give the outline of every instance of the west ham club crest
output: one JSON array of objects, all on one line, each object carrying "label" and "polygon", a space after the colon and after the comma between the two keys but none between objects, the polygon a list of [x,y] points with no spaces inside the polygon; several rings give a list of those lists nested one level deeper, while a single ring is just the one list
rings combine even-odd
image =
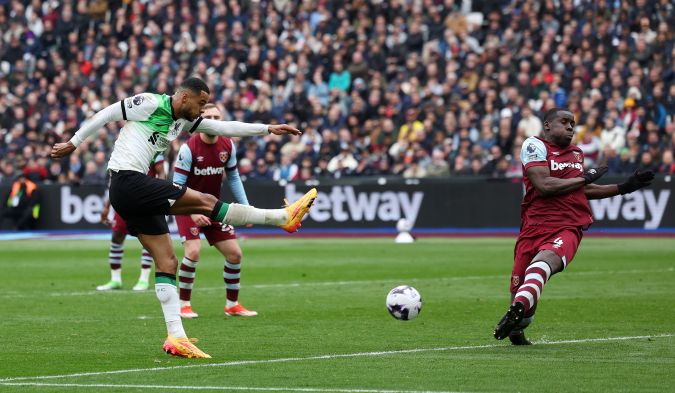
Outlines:
[{"label": "west ham club crest", "polygon": [[228,152],[224,151],[220,151],[222,152],[219,152],[219,159],[220,159],[222,163],[226,163],[228,160],[229,156]]},{"label": "west ham club crest", "polygon": [[573,154],[576,160],[576,161],[581,162],[582,160],[581,154],[578,152],[574,151]]}]

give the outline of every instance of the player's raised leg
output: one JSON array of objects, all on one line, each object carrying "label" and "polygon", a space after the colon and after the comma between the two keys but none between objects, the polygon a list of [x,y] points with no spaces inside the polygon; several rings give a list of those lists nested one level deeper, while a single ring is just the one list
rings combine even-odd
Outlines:
[{"label": "player's raised leg", "polygon": [[302,218],[307,214],[317,195],[317,190],[314,188],[310,190],[301,198],[295,202],[281,209],[260,209],[250,206],[235,204],[230,204],[220,201],[212,195],[200,192],[187,188],[186,192],[177,200],[173,204],[170,209],[172,215],[204,214],[212,219],[229,225],[238,226],[249,224],[256,224],[278,226],[290,233],[297,231],[301,225]]},{"label": "player's raised leg", "polygon": [[226,305],[224,309],[225,316],[255,316],[259,314],[255,311],[249,310],[238,302],[240,287],[240,278],[242,254],[241,249],[236,239],[230,239],[221,241],[213,244],[225,258],[223,277],[226,289]]},{"label": "player's raised leg", "polygon": [[201,239],[197,238],[183,241],[184,251],[184,257],[181,263],[178,276],[179,284],[180,314],[182,318],[194,318],[199,317],[197,313],[193,311],[191,304],[191,296],[195,278],[197,265],[200,258]]},{"label": "player's raised leg", "polygon": [[124,243],[126,235],[126,232],[120,232],[113,229],[111,239],[109,254],[109,262],[111,278],[107,283],[100,285],[95,288],[99,291],[105,291],[118,289],[122,289],[122,266],[124,251]]},{"label": "player's raised leg", "polygon": [[156,264],[155,279],[155,289],[157,297],[161,304],[167,328],[168,335],[163,348],[168,354],[191,358],[210,358],[210,356],[199,349],[188,339],[182,324],[178,294],[176,288],[176,279],[177,259],[174,253],[170,235],[165,233],[160,235],[151,235],[139,234],[139,239],[143,245],[151,254]]}]

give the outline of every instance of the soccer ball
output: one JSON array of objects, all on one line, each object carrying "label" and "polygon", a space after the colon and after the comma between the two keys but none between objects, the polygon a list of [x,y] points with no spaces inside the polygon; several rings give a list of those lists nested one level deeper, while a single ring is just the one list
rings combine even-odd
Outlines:
[{"label": "soccer ball", "polygon": [[413,287],[405,285],[401,285],[394,288],[389,292],[386,298],[386,305],[389,312],[394,318],[401,320],[411,320],[417,317],[421,310],[422,304],[422,298],[418,291]]}]

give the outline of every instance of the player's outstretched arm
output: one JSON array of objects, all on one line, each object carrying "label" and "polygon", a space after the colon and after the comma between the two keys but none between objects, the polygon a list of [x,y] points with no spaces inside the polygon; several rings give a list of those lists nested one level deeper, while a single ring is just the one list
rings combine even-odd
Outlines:
[{"label": "player's outstretched arm", "polygon": [[588,199],[599,199],[611,197],[621,194],[621,195],[634,192],[635,191],[650,185],[654,178],[654,173],[651,171],[645,171],[643,172],[637,171],[624,182],[619,184],[602,185],[588,184],[584,190],[585,194]]},{"label": "player's outstretched arm", "polygon": [[56,143],[53,147],[50,156],[53,158],[60,158],[70,154],[88,137],[105,125],[110,122],[124,120],[124,115],[122,109],[123,101],[112,104],[96,113],[93,117],[84,123],[81,127],[69,141],[64,143]]},{"label": "player's outstretched arm", "polygon": [[585,185],[587,181],[582,177],[570,178],[566,179],[558,178],[550,176],[550,171],[548,166],[542,165],[527,167],[526,175],[537,192],[543,197],[547,197],[565,194],[575,190]]},{"label": "player's outstretched arm", "polygon": [[231,137],[264,136],[262,135],[274,134],[278,135],[289,134],[298,135],[302,133],[299,130],[286,124],[271,125],[248,123],[233,121],[223,121],[211,119],[201,119],[197,125],[194,131],[205,133],[211,135]]}]

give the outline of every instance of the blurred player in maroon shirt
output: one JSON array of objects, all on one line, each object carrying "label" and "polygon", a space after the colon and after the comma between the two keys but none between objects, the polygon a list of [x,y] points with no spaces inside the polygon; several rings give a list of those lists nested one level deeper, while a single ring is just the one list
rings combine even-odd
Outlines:
[{"label": "blurred player in maroon shirt", "polygon": [[[101,215],[101,221],[104,225],[112,227],[112,233],[109,254],[109,262],[111,273],[111,279],[107,283],[97,286],[96,289],[100,291],[108,291],[122,288],[122,277],[121,272],[124,250],[124,242],[126,237],[129,233],[126,222],[115,210],[112,221],[109,218],[110,206],[110,200],[106,199]],[[141,271],[137,283],[133,286],[132,290],[137,291],[143,291],[149,289],[149,279],[153,264],[153,260],[149,252],[143,247],[141,259]],[[147,176],[156,177],[162,179],[166,179],[166,174],[164,168],[164,158],[162,154],[157,154]]]},{"label": "blurred player in maroon shirt", "polygon": [[521,155],[526,192],[521,207],[521,229],[514,249],[514,261],[510,287],[512,303],[508,310],[495,327],[494,336],[498,341],[508,337],[514,345],[530,345],[523,332],[532,321],[543,287],[553,274],[563,271],[573,258],[581,240],[583,230],[587,230],[593,221],[592,214],[588,200],[605,198],[630,193],[650,184],[654,177],[653,171],[636,172],[622,184],[598,185],[592,184],[607,172],[607,167],[583,169],[584,155],[580,148],[571,144],[574,135],[575,119],[570,111],[560,108],[554,108],[545,113],[542,137],[531,137],[525,140],[522,146]]},{"label": "blurred player in maroon shirt", "polygon": [[[195,214],[175,217],[185,252],[179,271],[179,294],[181,306],[180,313],[183,318],[194,318],[199,316],[191,307],[191,295],[201,248],[200,233],[203,233],[210,245],[215,247],[225,258],[223,278],[226,286],[226,304],[224,312],[226,316],[256,316],[257,312],[247,309],[238,302],[240,283],[240,267],[242,252],[236,239],[235,231],[233,227],[211,219],[206,215]],[[243,205],[249,205],[237,168],[236,147],[230,138],[195,133],[186,143],[181,146],[175,166],[174,183],[185,185],[198,191],[220,197],[223,174],[227,175],[228,184],[237,202]],[[202,118],[220,120],[222,115],[214,104],[206,104]]]}]

